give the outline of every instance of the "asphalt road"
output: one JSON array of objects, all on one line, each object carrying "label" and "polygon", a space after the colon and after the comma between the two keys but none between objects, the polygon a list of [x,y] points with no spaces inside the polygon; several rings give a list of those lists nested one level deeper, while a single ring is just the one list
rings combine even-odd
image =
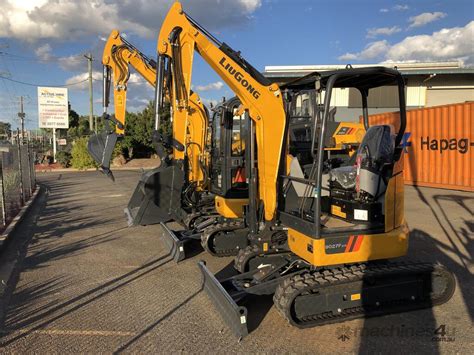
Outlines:
[{"label": "asphalt road", "polygon": [[[468,353],[474,344],[472,322],[474,315],[473,258],[474,214],[474,194],[443,190],[406,188],[406,213],[411,231],[410,254],[418,259],[442,262],[456,274],[458,285],[455,295],[447,304],[432,309],[368,319],[362,319],[310,329],[300,330],[292,327],[283,320],[272,305],[272,298],[263,298],[249,306],[251,334],[239,342],[225,325],[204,291],[197,261],[203,258],[214,273],[231,264],[232,258],[216,259],[202,253],[177,265],[166,253],[160,235],[161,227],[153,226],[128,228],[123,214],[123,210],[139,177],[138,171],[121,171],[116,173],[115,185],[96,172],[72,173],[48,173],[37,176],[44,189],[33,209],[16,233],[17,242],[0,256],[0,263],[8,258],[8,253],[15,253],[20,262],[1,302],[3,315],[0,325],[0,351],[16,353],[158,352],[226,353],[230,352],[301,353],[388,353]],[[433,341],[435,329],[446,330],[444,341]]]}]

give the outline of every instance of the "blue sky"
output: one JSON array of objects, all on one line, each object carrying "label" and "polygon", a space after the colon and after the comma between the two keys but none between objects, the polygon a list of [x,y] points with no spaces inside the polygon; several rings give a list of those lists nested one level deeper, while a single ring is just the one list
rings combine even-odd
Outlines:
[{"label": "blue sky", "polygon": [[[386,61],[431,61],[460,60],[466,65],[474,65],[474,2],[466,0],[436,1],[381,1],[319,0],[183,0],[183,8],[222,41],[241,51],[244,57],[258,69],[263,70],[266,65],[288,65],[374,63]],[[57,0],[0,0],[0,6],[6,16],[0,16],[0,77],[0,102],[0,120],[10,122],[16,128],[19,96],[26,95],[27,128],[37,128],[37,112],[36,87],[13,82],[7,79],[48,86],[76,83],[86,78],[87,62],[83,54],[90,51],[96,59],[94,63],[94,77],[100,79],[103,40],[113,27],[126,34],[128,39],[146,54],[155,58],[156,38],[164,15],[171,4],[171,0],[105,0],[85,1]],[[196,56],[193,78],[194,87],[206,103],[233,95],[219,77],[209,69],[206,63]],[[130,79],[128,107],[131,111],[140,110],[153,95],[153,90],[136,75]],[[69,87],[69,99],[74,110],[83,115],[88,114],[88,99],[87,82]],[[95,113],[101,113],[101,83],[98,79],[94,84]]]}]

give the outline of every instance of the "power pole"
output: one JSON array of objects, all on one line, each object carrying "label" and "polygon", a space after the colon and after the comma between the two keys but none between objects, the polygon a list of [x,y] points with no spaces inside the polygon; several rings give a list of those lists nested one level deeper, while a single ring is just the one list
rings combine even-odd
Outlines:
[{"label": "power pole", "polygon": [[[25,137],[24,123],[25,117],[23,101],[23,96],[20,96],[20,111],[18,114],[19,119],[20,117],[21,127],[21,144],[24,144],[24,135]],[[19,137],[18,138],[19,140]]]},{"label": "power pole", "polygon": [[83,56],[88,60],[89,84],[89,98],[90,104],[89,123],[89,127],[90,131],[94,131],[93,112],[93,97],[92,68],[92,61],[93,59],[91,53],[87,53],[89,54]]}]

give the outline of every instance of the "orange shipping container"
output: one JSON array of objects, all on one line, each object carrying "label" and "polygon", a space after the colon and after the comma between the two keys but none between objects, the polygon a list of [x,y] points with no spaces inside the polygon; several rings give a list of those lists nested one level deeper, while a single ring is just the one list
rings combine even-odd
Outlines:
[{"label": "orange shipping container", "polygon": [[[407,125],[404,138],[402,142],[405,149],[404,174],[405,183],[413,185],[460,190],[474,191],[474,102],[465,102],[467,103],[454,104],[418,109],[407,111]],[[370,125],[379,124],[394,124],[396,128],[399,123],[399,112],[379,114],[369,116]]]}]

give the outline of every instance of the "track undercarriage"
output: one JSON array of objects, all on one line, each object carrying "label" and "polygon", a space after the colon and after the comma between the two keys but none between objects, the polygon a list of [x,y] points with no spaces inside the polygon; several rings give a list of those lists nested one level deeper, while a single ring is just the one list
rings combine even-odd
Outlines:
[{"label": "track undercarriage", "polygon": [[244,309],[236,304],[248,295],[273,295],[273,301],[278,311],[290,324],[299,328],[306,328],[358,318],[377,316],[426,308],[445,303],[452,297],[455,289],[454,275],[441,265],[422,262],[375,262],[319,268],[310,267],[307,263],[291,254],[283,252],[275,252],[268,255],[259,257],[258,262],[253,262],[251,271],[223,280],[219,281],[210,273],[203,262],[198,263],[204,275],[205,288],[226,322],[239,338],[247,335],[246,321],[243,317]]},{"label": "track undercarriage", "polygon": [[196,242],[207,252],[212,255],[218,257],[234,256],[238,254],[239,250],[243,249],[249,244],[247,239],[248,231],[242,219],[237,219],[227,220],[214,213],[200,215],[189,228],[183,231],[172,231],[165,223],[161,223],[163,230],[163,237],[168,250],[176,262],[183,261],[186,257],[186,244]]}]

